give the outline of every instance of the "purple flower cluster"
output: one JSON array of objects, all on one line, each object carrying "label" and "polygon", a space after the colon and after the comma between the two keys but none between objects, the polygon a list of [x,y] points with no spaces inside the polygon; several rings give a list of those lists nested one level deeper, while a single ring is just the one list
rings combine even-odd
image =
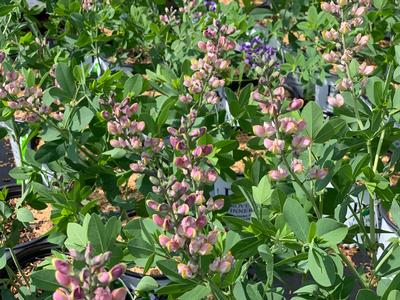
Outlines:
[{"label": "purple flower cluster", "polygon": [[213,11],[216,11],[217,7],[217,3],[213,1],[210,1],[206,0],[204,3],[204,4],[207,9],[207,10],[215,12]]},{"label": "purple flower cluster", "polygon": [[53,294],[53,300],[124,300],[126,296],[127,292],[125,288],[118,288],[111,291],[110,284],[121,277],[126,272],[126,265],[122,263],[117,264],[108,271],[104,267],[111,257],[111,252],[107,252],[93,257],[93,251],[92,246],[88,243],[84,255],[75,251],[71,251],[71,257],[76,261],[83,262],[84,267],[78,270],[73,268],[73,263],[59,259],[54,259],[53,264],[56,270],[55,275],[56,280],[62,287],[57,289]]},{"label": "purple flower cluster", "polygon": [[252,38],[250,42],[246,42],[240,45],[240,51],[245,52],[245,63],[249,65],[253,68],[260,66],[267,65],[274,61],[274,57],[276,53],[276,49],[269,45],[265,44],[259,36],[255,36],[257,37]]}]

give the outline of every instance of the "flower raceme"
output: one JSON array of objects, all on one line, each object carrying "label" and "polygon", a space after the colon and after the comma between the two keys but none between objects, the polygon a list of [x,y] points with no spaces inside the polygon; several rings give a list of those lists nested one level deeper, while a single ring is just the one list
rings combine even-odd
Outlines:
[{"label": "flower raceme", "polygon": [[191,64],[191,68],[194,73],[190,76],[185,74],[183,84],[187,89],[187,93],[179,96],[179,100],[184,103],[190,103],[195,98],[210,104],[216,104],[221,100],[215,90],[222,87],[225,85],[224,75],[229,71],[230,64],[229,60],[224,59],[224,54],[235,49],[235,42],[228,37],[234,33],[235,33],[235,28],[231,26],[221,24],[220,21],[215,19],[212,26],[210,26],[203,32],[203,36],[207,40],[198,42],[198,49],[205,54],[201,59],[192,59]]},{"label": "flower raceme", "polygon": [[112,290],[110,284],[121,277],[125,273],[126,265],[122,263],[116,265],[108,271],[105,269],[105,265],[109,260],[112,252],[108,252],[94,256],[92,246],[88,243],[84,254],[72,250],[70,254],[75,261],[80,261],[84,263],[84,267],[79,270],[73,268],[73,264],[65,260],[57,259],[53,259],[53,265],[56,270],[55,277],[58,283],[62,287],[57,289],[53,294],[53,300],[124,300],[126,296],[127,292],[125,288],[119,288]]}]

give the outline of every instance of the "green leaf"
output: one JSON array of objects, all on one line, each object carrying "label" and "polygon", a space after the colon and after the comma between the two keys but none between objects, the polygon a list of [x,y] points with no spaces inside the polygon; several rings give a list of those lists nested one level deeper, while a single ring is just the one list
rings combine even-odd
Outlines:
[{"label": "green leaf", "polygon": [[271,252],[270,248],[266,245],[264,244],[265,245],[261,245],[258,247],[258,251],[261,257],[265,263],[266,267],[267,282],[266,282],[268,286],[272,286],[273,281],[274,261],[273,255]]},{"label": "green leaf", "polygon": [[140,95],[142,91],[143,85],[143,80],[141,75],[139,74],[135,74],[134,76],[127,79],[124,85],[123,94],[124,97],[130,96],[131,97]]},{"label": "green leaf", "polygon": [[384,84],[383,80],[375,76],[370,78],[369,78],[367,83],[366,90],[366,94],[369,100],[373,103],[377,105],[378,105],[382,102],[383,98],[383,94]]},{"label": "green leaf", "polygon": [[397,226],[400,226],[400,207],[396,199],[394,199],[392,203],[390,211],[391,211],[391,215],[394,222]]},{"label": "green leaf", "polygon": [[289,197],[284,204],[283,213],[285,219],[289,227],[294,233],[296,237],[303,241],[307,241],[307,238],[310,224],[306,213],[304,209],[299,202]]},{"label": "green leaf", "polygon": [[0,270],[4,268],[6,266],[7,262],[6,248],[5,247],[1,247],[0,250]]},{"label": "green leaf", "polygon": [[318,143],[324,143],[332,139],[337,138],[343,136],[344,132],[345,131],[347,126],[346,121],[340,118],[333,118],[328,121],[328,122],[324,124],[320,131],[318,132],[313,141],[313,142]]},{"label": "green leaf", "polygon": [[134,257],[139,258],[146,258],[151,255],[155,252],[154,246],[149,243],[145,241],[142,238],[138,237],[133,239],[128,243],[128,248],[130,252]]},{"label": "green leaf", "polygon": [[65,155],[65,148],[61,140],[56,140],[58,141],[53,141],[46,143],[39,148],[35,155],[35,160],[39,162],[40,163],[48,163],[57,160]]},{"label": "green leaf", "polygon": [[263,294],[259,289],[259,285],[257,284],[251,284],[253,285],[248,284],[246,288],[246,289],[249,299],[256,300],[263,300],[262,294]]},{"label": "green leaf", "polygon": [[343,241],[346,236],[348,232],[348,229],[346,225],[338,222],[335,220],[327,218],[323,218],[318,220],[316,224],[317,226],[317,236],[326,241],[320,245],[329,246],[334,246],[338,244]]},{"label": "green leaf", "polygon": [[399,300],[400,298],[400,291],[398,290],[392,290],[389,294],[387,298],[387,300]]},{"label": "green leaf", "polygon": [[158,288],[158,284],[156,280],[153,278],[149,276],[144,276],[139,282],[137,285],[136,290],[140,292],[145,292],[152,291]]},{"label": "green leaf", "polygon": [[395,58],[398,65],[400,65],[400,45],[396,45],[395,48]]},{"label": "green leaf", "polygon": [[2,17],[7,15],[17,6],[15,5],[3,5],[3,3],[0,7],[0,17]]},{"label": "green leaf", "polygon": [[327,253],[320,249],[315,247],[310,247],[308,254],[308,267],[312,276],[317,283],[325,287],[329,287],[333,285],[335,281],[336,273],[335,265],[331,257]]},{"label": "green leaf", "polygon": [[71,99],[75,96],[76,89],[72,72],[68,65],[64,63],[58,63],[56,67],[56,78],[61,88],[61,89],[66,96]]},{"label": "green leaf", "polygon": [[55,278],[55,271],[53,270],[41,270],[39,271],[33,272],[30,276],[33,285],[34,285],[38,288],[42,289],[42,290],[54,292],[59,286]]},{"label": "green leaf", "polygon": [[80,131],[86,128],[94,117],[94,113],[89,108],[85,107],[81,107],[74,115],[72,121],[71,130],[74,131]]},{"label": "green leaf", "polygon": [[99,216],[95,214],[91,215],[91,216],[89,221],[87,235],[88,239],[91,243],[97,254],[99,253],[103,253],[109,251],[108,246],[108,232],[106,232],[105,227]]},{"label": "green leaf", "polygon": [[159,128],[165,123],[168,118],[168,115],[170,110],[174,105],[176,102],[176,98],[174,97],[170,98],[168,98],[163,104],[161,109],[158,115],[157,120],[156,122]]},{"label": "green leaf", "polygon": [[241,240],[232,247],[231,251],[234,257],[237,259],[247,258],[252,256],[256,254],[257,252],[257,247],[262,243],[258,238],[254,237],[248,237],[250,238],[245,238]]},{"label": "green leaf", "polygon": [[272,192],[271,185],[269,179],[269,178],[266,174],[260,181],[257,187],[252,187],[253,195],[253,197],[256,203],[260,205],[266,205],[270,203],[270,199]]},{"label": "green leaf", "polygon": [[314,102],[309,102],[304,108],[301,114],[306,123],[306,131],[309,136],[313,139],[315,138],[323,126],[324,122],[322,109]]},{"label": "green leaf", "polygon": [[22,207],[23,208],[19,208],[16,213],[17,219],[21,222],[32,222],[34,221],[34,217],[32,213],[28,208]]},{"label": "green leaf", "polygon": [[75,223],[68,223],[67,228],[67,235],[68,237],[65,243],[68,248],[70,249],[83,250],[86,246],[88,242],[87,233],[82,225]]},{"label": "green leaf", "polygon": [[211,290],[209,286],[197,285],[195,288],[185,293],[178,298],[181,300],[189,300],[206,299],[208,295],[212,294],[211,293]]},{"label": "green leaf", "polygon": [[394,82],[395,81],[399,83],[400,83],[400,66],[399,66],[397,67],[396,68],[394,72],[393,75]]}]

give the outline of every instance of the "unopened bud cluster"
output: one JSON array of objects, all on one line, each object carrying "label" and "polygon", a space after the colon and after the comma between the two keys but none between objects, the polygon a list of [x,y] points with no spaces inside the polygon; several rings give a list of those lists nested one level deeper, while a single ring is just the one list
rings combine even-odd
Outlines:
[{"label": "unopened bud cluster", "polygon": [[96,256],[93,255],[93,250],[91,244],[88,244],[84,253],[79,253],[75,251],[71,251],[72,260],[82,262],[84,266],[80,269],[74,269],[73,263],[65,260],[57,259],[53,259],[53,265],[56,269],[55,276],[58,283],[62,287],[57,289],[53,294],[53,300],[124,300],[126,296],[127,292],[125,288],[119,288],[112,290],[110,286],[112,282],[120,278],[126,272],[126,265],[122,263],[117,264],[108,271],[104,268],[111,257],[111,252],[107,252]]}]

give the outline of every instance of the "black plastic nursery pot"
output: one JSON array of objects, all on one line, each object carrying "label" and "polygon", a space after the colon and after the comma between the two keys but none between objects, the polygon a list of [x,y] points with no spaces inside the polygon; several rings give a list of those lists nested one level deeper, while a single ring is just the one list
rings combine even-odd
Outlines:
[{"label": "black plastic nursery pot", "polygon": [[[134,292],[135,291],[137,286],[140,281],[145,275],[143,274],[127,270],[123,276],[121,278],[124,283],[128,289],[132,292]],[[156,280],[159,286],[162,287],[172,282],[170,281],[166,276],[160,275],[152,275],[151,277]],[[158,299],[163,299],[161,298],[155,298]]]},{"label": "black plastic nursery pot", "polygon": [[380,203],[378,207],[379,217],[381,217],[387,224],[393,232],[397,232],[399,231],[399,227],[394,223],[390,217],[389,212],[390,211],[387,211],[381,203]]},{"label": "black plastic nursery pot", "polygon": [[[42,236],[25,242],[17,244],[12,248],[15,255],[18,261],[21,266],[25,266],[29,263],[34,261],[38,258],[42,258],[50,254],[52,249],[55,249],[59,246],[49,243],[47,240],[47,236]],[[10,185],[8,186],[4,186],[1,188],[7,188],[8,190],[6,201],[15,198],[21,197],[21,185]],[[17,268],[16,267],[9,250],[8,249],[6,253],[7,261],[7,265],[13,269]],[[0,278],[7,278],[8,275],[5,269],[0,270]]]}]

